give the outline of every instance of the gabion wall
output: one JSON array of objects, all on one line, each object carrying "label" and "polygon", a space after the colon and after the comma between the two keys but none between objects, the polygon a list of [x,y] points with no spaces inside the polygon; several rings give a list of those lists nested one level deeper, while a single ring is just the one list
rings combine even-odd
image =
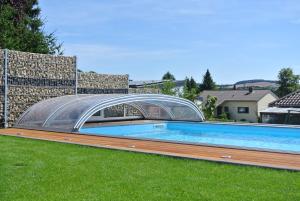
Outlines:
[{"label": "gabion wall", "polygon": [[129,92],[128,90],[129,93],[142,94],[160,94],[160,89],[154,88],[129,88]]},{"label": "gabion wall", "polygon": [[128,92],[128,75],[110,75],[106,74],[88,73],[78,73],[78,94],[105,94],[118,93],[122,93],[127,94]]},{"label": "gabion wall", "polygon": [[[75,94],[76,73],[76,58],[74,57],[56,56],[23,52],[9,50],[8,53],[7,64],[8,80],[7,78],[8,88],[7,95],[8,93],[7,120],[8,126],[11,126],[22,113],[30,106],[42,100],[58,96]],[[4,69],[4,66],[0,69]],[[4,78],[3,72],[2,74]]]},{"label": "gabion wall", "polygon": [[4,67],[3,69],[4,65],[4,50],[0,49],[0,122],[1,120],[0,128],[2,125],[2,123],[4,119],[4,86],[3,79],[4,81],[3,77],[4,71],[3,73]]},{"label": "gabion wall", "polygon": [[[106,74],[88,73],[79,73],[78,76],[78,84],[77,93],[80,94],[112,94],[110,93],[127,94],[128,92],[128,75],[110,75]],[[115,117],[122,116],[124,111],[124,107],[128,108],[127,109],[127,115],[140,115],[139,111],[132,107],[125,105],[120,105],[112,107],[111,107],[104,110],[104,116],[107,117]]]},{"label": "gabion wall", "polygon": [[[23,52],[8,50],[7,67],[7,116],[7,123],[10,127],[26,109],[36,103],[42,100],[54,97],[66,95],[74,95],[76,92],[76,87],[78,94],[89,94],[112,93],[128,93],[128,75],[105,75],[93,73],[78,73],[78,85],[76,86],[76,57],[55,56],[49,55]],[[4,50],[0,49],[0,119],[3,128],[4,124],[4,96],[5,92],[4,79],[4,69],[5,65]]]}]

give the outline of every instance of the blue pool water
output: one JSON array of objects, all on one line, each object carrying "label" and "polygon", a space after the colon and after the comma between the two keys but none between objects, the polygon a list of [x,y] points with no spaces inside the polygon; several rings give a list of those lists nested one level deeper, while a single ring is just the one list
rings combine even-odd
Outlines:
[{"label": "blue pool water", "polygon": [[237,125],[212,124],[206,123],[186,123],[164,122],[166,123],[150,124],[107,126],[87,128],[81,128],[80,133],[121,137],[145,139],[180,142],[185,143],[195,143],[212,145],[223,146],[237,147],[255,149],[262,149],[289,152],[300,152],[300,128],[285,128],[261,126]]}]

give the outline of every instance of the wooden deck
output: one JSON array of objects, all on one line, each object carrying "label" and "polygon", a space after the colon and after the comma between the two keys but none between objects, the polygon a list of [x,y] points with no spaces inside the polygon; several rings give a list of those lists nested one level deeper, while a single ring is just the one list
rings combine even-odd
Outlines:
[{"label": "wooden deck", "polygon": [[11,128],[9,129],[0,129],[0,135],[4,135],[35,139],[59,142],[77,144],[103,148],[123,150],[138,152],[157,154],[180,157],[205,160],[229,163],[249,165],[259,166],[283,169],[295,170],[300,171],[300,154],[277,153],[273,152],[257,151],[237,149],[205,146],[162,142],[127,139],[107,137],[96,136],[76,134],[51,132],[20,129]]}]

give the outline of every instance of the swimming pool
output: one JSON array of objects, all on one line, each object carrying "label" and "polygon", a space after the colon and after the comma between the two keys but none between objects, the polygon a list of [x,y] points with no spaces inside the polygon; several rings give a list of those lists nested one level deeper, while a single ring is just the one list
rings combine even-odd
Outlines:
[{"label": "swimming pool", "polygon": [[107,136],[132,138],[152,140],[167,141],[185,143],[200,144],[216,146],[220,146],[240,148],[265,150],[285,152],[293,152],[300,153],[300,128],[275,127],[267,126],[236,125],[228,124],[195,123],[186,122],[165,122],[161,123],[138,124],[130,125],[105,126],[93,127],[85,127],[80,130],[80,133]]}]

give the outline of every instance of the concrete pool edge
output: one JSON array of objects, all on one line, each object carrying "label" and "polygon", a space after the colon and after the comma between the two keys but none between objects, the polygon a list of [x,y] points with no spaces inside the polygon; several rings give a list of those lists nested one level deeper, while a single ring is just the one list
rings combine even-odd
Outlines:
[{"label": "concrete pool edge", "polygon": [[[258,151],[276,153],[284,153],[291,154],[300,155],[300,151],[294,151],[273,149],[254,147],[241,146],[221,144],[215,144],[195,142],[182,141],[172,140],[165,140],[150,138],[135,137],[131,137],[116,135],[105,134],[99,133],[83,132],[77,131],[79,132],[73,132],[74,134],[78,134],[96,136],[126,139],[141,140],[145,141],[160,142],[175,143],[177,144],[203,146],[222,148],[236,149],[241,150]],[[135,122],[135,121],[126,122],[122,124],[114,124],[106,123],[100,126],[102,127],[129,126],[150,124],[173,123],[204,124],[221,125],[242,126],[265,127],[276,128],[299,129],[300,131],[300,126],[288,125],[283,125],[283,126],[276,124],[272,124],[248,123],[242,124],[238,123],[216,122],[197,122],[175,121],[155,121],[147,120],[145,121],[139,121]],[[88,125],[81,129],[88,128],[98,128],[97,123],[92,125]],[[300,133],[299,136],[300,138]]]},{"label": "concrete pool edge", "polygon": [[224,148],[241,150],[254,151],[266,152],[275,153],[281,153],[286,154],[299,155],[300,157],[300,152],[287,151],[275,150],[271,149],[255,148],[241,147],[243,146],[225,145],[221,144],[219,145],[215,144],[203,143],[183,142],[179,141],[153,139],[147,138],[129,137],[119,136],[115,136],[103,134],[96,134],[80,132],[75,132],[71,134],[94,136],[113,138],[122,139],[136,140],[154,142],[164,142],[169,143],[186,145],[203,146],[209,147]]},{"label": "concrete pool edge", "polygon": [[[106,137],[90,135],[84,135],[72,133],[64,133],[40,131],[20,129],[4,129],[0,131],[0,135],[12,136],[32,139],[43,140],[65,143],[82,145],[101,148],[129,151],[152,154],[154,154],[184,158],[194,159],[218,162],[263,167],[300,171],[300,155],[295,155],[287,153],[279,153],[249,150],[245,150],[217,147],[210,147],[199,145],[189,145],[166,142],[157,142],[133,139],[127,139]],[[167,146],[167,149],[163,149],[162,145]],[[98,140],[98,143],[94,142]],[[216,152],[213,154],[210,152]],[[136,144],[137,146],[131,144]],[[289,158],[292,160],[287,160]]]}]

